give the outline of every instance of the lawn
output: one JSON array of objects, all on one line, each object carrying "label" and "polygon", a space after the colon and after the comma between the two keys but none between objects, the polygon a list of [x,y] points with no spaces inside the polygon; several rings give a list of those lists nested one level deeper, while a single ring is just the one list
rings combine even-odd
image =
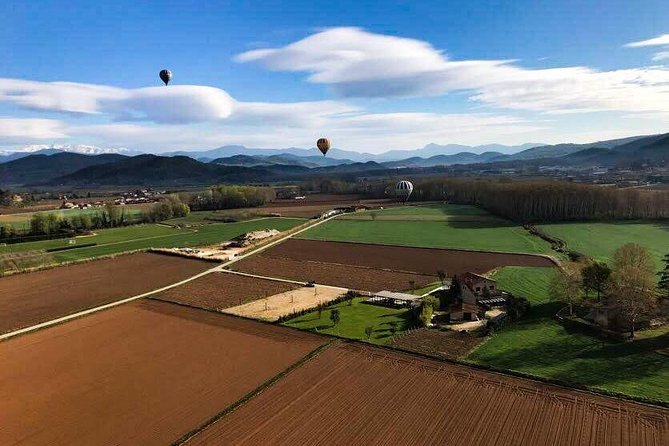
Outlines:
[{"label": "lawn", "polygon": [[[350,306],[347,301],[328,307],[322,313],[320,319],[317,310],[288,321],[284,325],[307,330],[316,329],[320,332],[353,339],[368,340],[364,329],[368,326],[373,326],[374,330],[369,341],[376,344],[385,344],[391,340],[390,323],[394,321],[397,325],[397,334],[407,329],[408,310],[389,308],[364,303],[364,298],[355,298]],[[330,320],[330,310],[334,308],[340,309],[340,321],[335,327]]]},{"label": "lawn", "polygon": [[374,210],[343,215],[340,219],[351,220],[410,220],[435,221],[458,220],[467,220],[476,221],[500,219],[477,207],[468,205],[440,204],[431,204],[427,205],[393,207],[380,210]]},{"label": "lawn", "polygon": [[[62,262],[89,258],[147,248],[196,246],[212,244],[231,239],[245,232],[268,228],[273,228],[281,231],[289,229],[304,222],[300,219],[271,218],[237,223],[222,223],[203,226],[195,230],[189,229],[181,229],[160,225],[141,225],[97,231],[95,235],[75,238],[77,244],[97,243],[97,246],[87,247],[58,252],[53,255],[57,262]],[[0,254],[11,252],[18,252],[47,249],[65,246],[69,246],[69,238],[0,246]]]},{"label": "lawn", "polygon": [[537,237],[532,236],[523,228],[501,220],[483,221],[423,221],[345,220],[335,219],[300,234],[300,238],[330,241],[343,241],[423,247],[464,249],[471,250],[528,253],[552,253],[549,244]]},{"label": "lawn", "polygon": [[467,360],[471,362],[524,373],[603,390],[669,403],[669,358],[661,350],[669,350],[669,328],[652,331],[640,332],[636,341],[624,343],[609,343],[574,329],[568,329],[556,322],[553,316],[562,305],[548,302],[548,282],[551,274],[548,269],[513,267],[505,267],[495,276],[501,288],[528,297],[533,306],[526,318],[505,328],[493,336],[468,356]]},{"label": "lawn", "polygon": [[616,249],[625,244],[632,242],[637,243],[649,249],[656,261],[658,269],[660,268],[660,261],[665,254],[669,254],[669,223],[631,221],[631,222],[570,223],[541,225],[540,228],[549,234],[562,240],[566,243],[569,249],[582,253],[601,261],[609,261]]}]

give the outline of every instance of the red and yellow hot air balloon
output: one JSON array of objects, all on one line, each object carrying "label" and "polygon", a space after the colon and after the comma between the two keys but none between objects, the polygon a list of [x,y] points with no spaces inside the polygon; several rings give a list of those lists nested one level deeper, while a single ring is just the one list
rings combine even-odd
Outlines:
[{"label": "red and yellow hot air balloon", "polygon": [[331,146],[331,143],[329,139],[325,138],[319,138],[316,143],[317,147],[324,156],[325,156]]}]

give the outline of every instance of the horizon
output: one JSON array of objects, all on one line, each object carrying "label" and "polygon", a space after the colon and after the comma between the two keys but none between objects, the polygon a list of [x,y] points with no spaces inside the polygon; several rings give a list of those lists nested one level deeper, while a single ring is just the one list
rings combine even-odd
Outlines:
[{"label": "horizon", "polygon": [[[64,9],[57,1],[38,5],[9,1],[0,6],[8,24],[0,33],[0,53],[4,60],[0,89],[0,149],[8,151],[31,145],[90,145],[106,149],[122,147],[143,152],[201,151],[233,144],[257,148],[312,148],[318,136],[330,137],[335,148],[369,154],[420,149],[429,144],[466,146],[576,143],[588,143],[639,135],[667,133],[669,126],[669,9],[661,0],[631,6],[628,2],[566,2],[548,7],[527,2],[491,7],[488,2],[424,3],[409,8],[404,2],[382,3],[374,17],[353,2],[338,6],[323,2],[297,2],[288,6],[262,5],[253,2],[200,5],[166,2],[137,4],[123,1],[93,7],[81,1]],[[173,70],[171,85],[163,87],[157,72],[164,67]]]}]

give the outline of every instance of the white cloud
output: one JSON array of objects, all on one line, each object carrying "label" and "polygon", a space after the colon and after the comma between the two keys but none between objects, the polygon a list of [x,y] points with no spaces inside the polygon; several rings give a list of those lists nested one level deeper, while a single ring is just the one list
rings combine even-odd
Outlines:
[{"label": "white cloud", "polygon": [[0,144],[20,144],[36,142],[47,140],[62,139],[67,138],[66,129],[66,124],[61,121],[48,119],[10,118],[0,118]]},{"label": "white cloud", "polygon": [[281,48],[252,50],[236,56],[239,62],[256,61],[273,70],[308,72],[308,81],[330,85],[337,94],[347,97],[376,97],[433,96],[455,91],[472,91],[470,98],[496,107],[551,112],[597,111],[608,110],[636,112],[669,111],[669,68],[657,67],[604,71],[599,71],[586,67],[572,67],[545,69],[526,69],[504,60],[451,60],[442,52],[423,41],[371,33],[357,28],[333,28],[315,34]]},{"label": "white cloud", "polygon": [[653,61],[658,61],[669,60],[669,51],[661,51],[656,53],[655,53],[652,58]]},{"label": "white cloud", "polygon": [[118,120],[142,120],[167,123],[180,123],[224,119],[230,115],[234,106],[234,101],[225,91],[213,87],[184,85],[165,87],[154,87],[134,89],[126,89],[98,85],[66,82],[43,82],[15,79],[0,79],[0,102],[10,103],[26,109],[62,112],[86,115],[109,115]]},{"label": "white cloud", "polygon": [[623,46],[634,48],[643,47],[656,46],[669,45],[669,34],[664,34],[657,37],[645,40],[627,43]]}]

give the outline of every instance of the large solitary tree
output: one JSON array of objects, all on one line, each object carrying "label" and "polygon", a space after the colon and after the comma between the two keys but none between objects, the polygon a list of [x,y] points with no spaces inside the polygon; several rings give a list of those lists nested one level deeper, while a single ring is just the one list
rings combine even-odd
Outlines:
[{"label": "large solitary tree", "polygon": [[625,244],[614,253],[614,268],[610,278],[609,295],[620,308],[623,316],[630,323],[631,337],[634,337],[636,325],[641,318],[651,312],[657,303],[656,285],[653,260],[648,250],[636,244]]},{"label": "large solitary tree", "polygon": [[669,254],[664,256],[663,262],[665,265],[663,270],[659,274],[660,278],[658,284],[658,289],[660,297],[665,299],[669,299]]}]

